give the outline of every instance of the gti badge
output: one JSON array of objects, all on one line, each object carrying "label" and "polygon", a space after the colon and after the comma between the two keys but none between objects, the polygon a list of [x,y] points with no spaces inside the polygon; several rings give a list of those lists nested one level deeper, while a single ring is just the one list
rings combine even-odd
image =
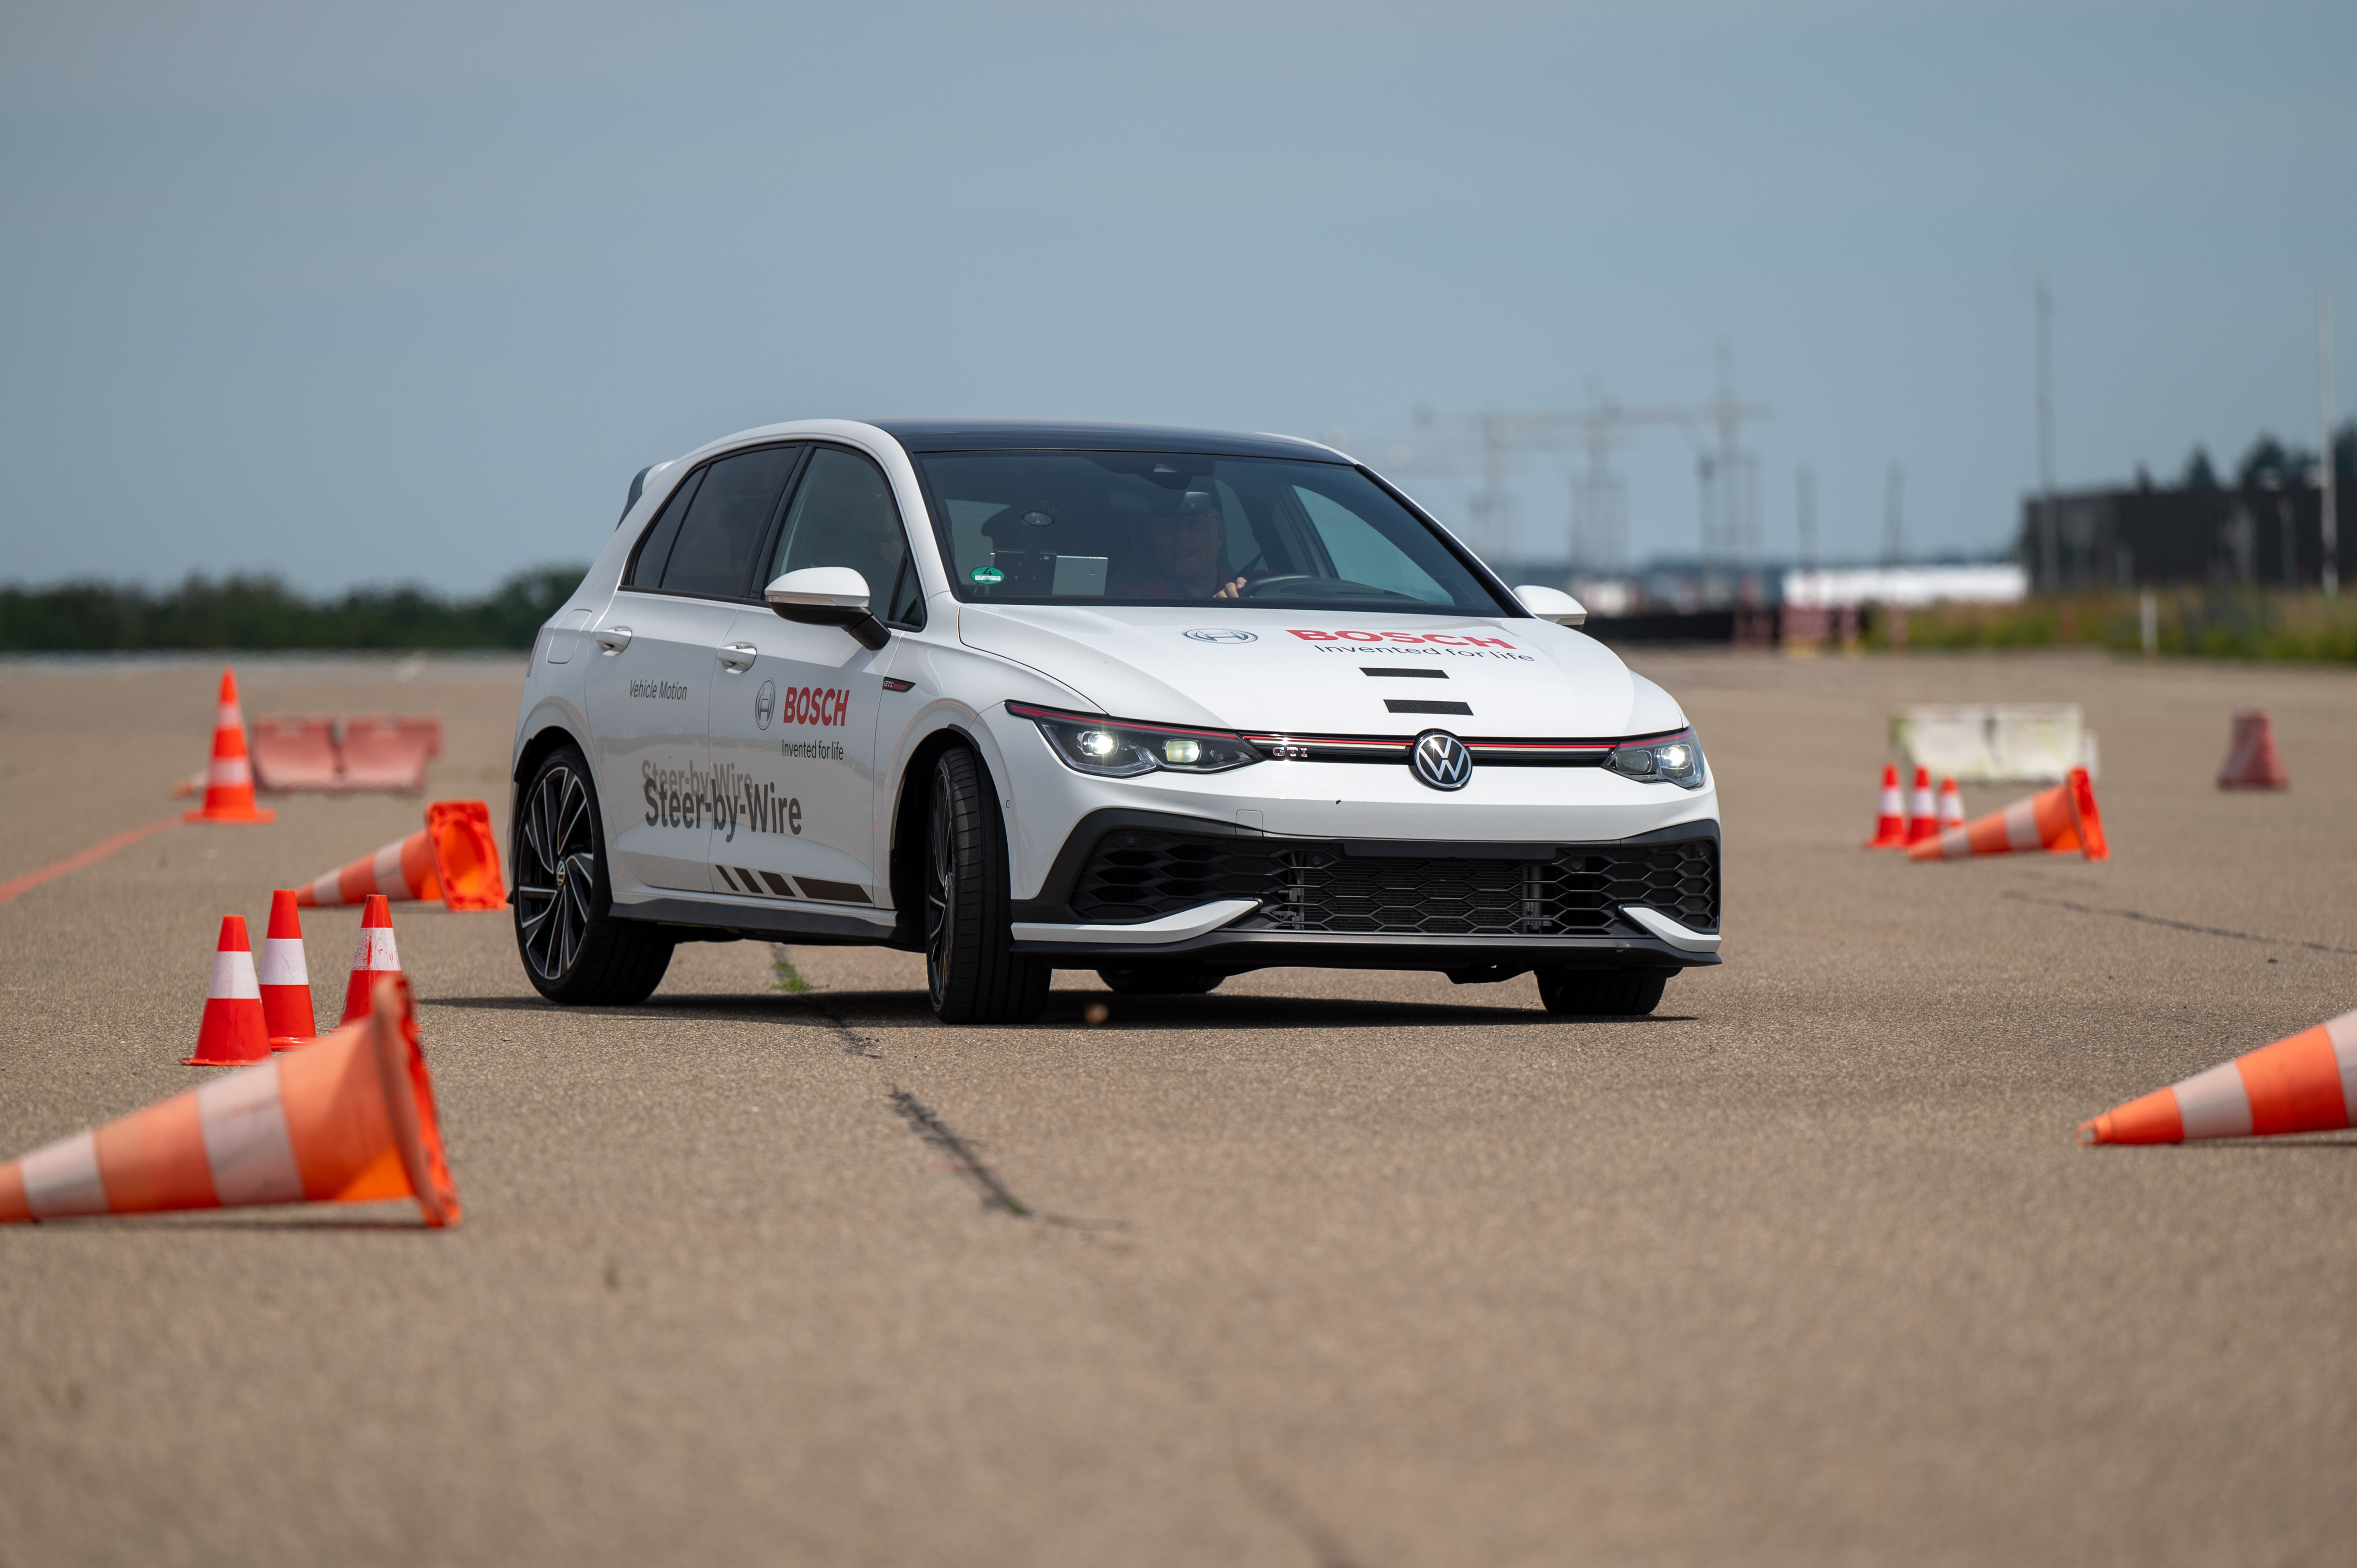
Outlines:
[{"label": "gti badge", "polygon": [[757,727],[765,730],[770,726],[776,706],[777,694],[774,682],[765,681],[758,691],[755,701],[755,716]]},{"label": "gti badge", "polygon": [[1461,789],[1469,780],[1472,760],[1469,751],[1458,738],[1446,731],[1433,730],[1417,736],[1412,754],[1412,770],[1420,782],[1439,790]]},{"label": "gti badge", "polygon": [[1197,628],[1187,630],[1184,634],[1188,639],[1206,643],[1250,643],[1257,640],[1257,634],[1250,631],[1232,628]]}]

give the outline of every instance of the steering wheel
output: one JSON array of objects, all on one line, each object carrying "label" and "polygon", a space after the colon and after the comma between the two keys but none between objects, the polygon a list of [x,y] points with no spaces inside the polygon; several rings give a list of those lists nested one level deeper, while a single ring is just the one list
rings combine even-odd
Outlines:
[{"label": "steering wheel", "polygon": [[1267,590],[1280,585],[1318,580],[1308,574],[1290,574],[1266,577],[1249,583],[1241,591],[1242,596],[1256,596]]}]

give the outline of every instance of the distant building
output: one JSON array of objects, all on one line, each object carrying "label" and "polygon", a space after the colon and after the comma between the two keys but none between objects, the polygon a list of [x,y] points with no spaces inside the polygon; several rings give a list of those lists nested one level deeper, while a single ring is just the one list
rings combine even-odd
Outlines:
[{"label": "distant building", "polygon": [[[2320,491],[2311,485],[2281,488],[2208,489],[2154,487],[2061,492],[2055,499],[2055,536],[2051,573],[2040,532],[2044,499],[2032,494],[2023,499],[2019,555],[2034,592],[2114,589],[2167,585],[2315,586],[2321,581]],[[2357,502],[2345,483],[2336,498],[2341,575],[2349,578]]]}]

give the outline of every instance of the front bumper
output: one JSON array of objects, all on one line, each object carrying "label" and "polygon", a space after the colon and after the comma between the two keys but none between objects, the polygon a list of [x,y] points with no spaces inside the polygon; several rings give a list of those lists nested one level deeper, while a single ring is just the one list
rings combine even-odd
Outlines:
[{"label": "front bumper", "polygon": [[1677,969],[1718,963],[1719,839],[1716,822],[1694,822],[1606,842],[1444,842],[1286,835],[1171,813],[1103,808],[1082,819],[1056,856],[1037,897],[1017,901],[1013,909],[1017,950],[1056,960],[1126,962],[1180,958],[1239,970],[1280,965],[1518,972],[1539,966]]}]

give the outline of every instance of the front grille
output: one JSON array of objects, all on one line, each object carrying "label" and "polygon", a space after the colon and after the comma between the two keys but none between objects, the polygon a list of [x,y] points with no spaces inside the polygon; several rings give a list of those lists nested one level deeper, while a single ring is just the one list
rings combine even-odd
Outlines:
[{"label": "front grille", "polygon": [[1628,904],[1654,908],[1690,929],[1711,932],[1719,924],[1717,842],[1708,839],[1566,848],[1544,860],[1380,857],[1345,854],[1342,845],[1281,840],[1199,838],[1145,829],[1107,833],[1082,869],[1070,901],[1076,919],[1092,923],[1135,923],[1223,898],[1258,898],[1264,907],[1235,928],[1333,934],[1583,936],[1643,934],[1618,914]]}]

